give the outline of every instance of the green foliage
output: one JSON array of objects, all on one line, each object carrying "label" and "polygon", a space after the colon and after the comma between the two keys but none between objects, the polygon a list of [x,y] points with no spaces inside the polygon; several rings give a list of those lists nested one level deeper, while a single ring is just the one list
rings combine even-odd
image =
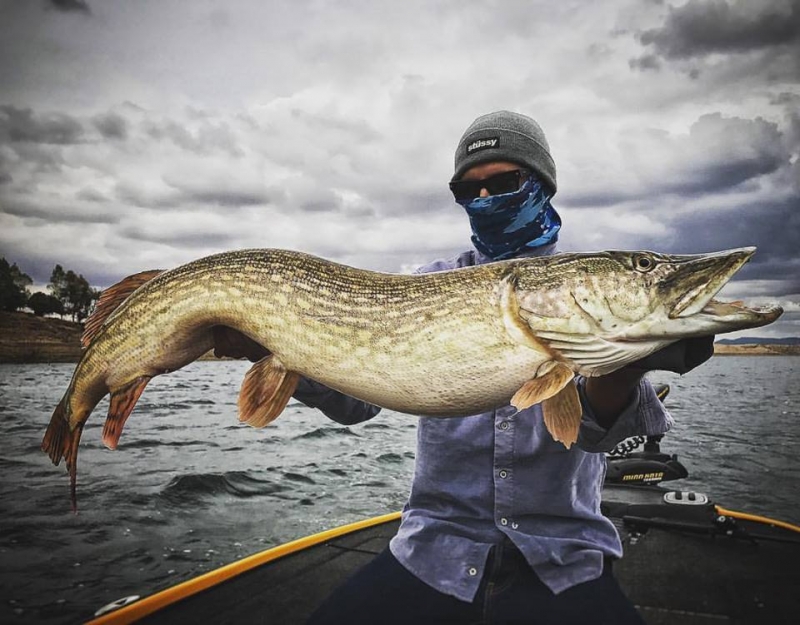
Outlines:
[{"label": "green foliage", "polygon": [[27,287],[32,284],[32,279],[26,274],[20,271],[16,264],[10,265],[3,256],[0,260],[0,310],[7,311],[15,311],[25,306],[27,302],[29,295]]},{"label": "green foliage", "polygon": [[79,322],[87,317],[95,301],[99,298],[100,292],[92,288],[84,277],[70,270],[65,272],[61,265],[56,265],[52,273],[48,287],[52,295],[62,304],[64,313],[72,316],[74,320]]},{"label": "green foliage", "polygon": [[55,314],[64,315],[64,308],[61,302],[55,296],[40,292],[36,292],[29,297],[27,305],[38,316],[43,316],[49,314]]}]

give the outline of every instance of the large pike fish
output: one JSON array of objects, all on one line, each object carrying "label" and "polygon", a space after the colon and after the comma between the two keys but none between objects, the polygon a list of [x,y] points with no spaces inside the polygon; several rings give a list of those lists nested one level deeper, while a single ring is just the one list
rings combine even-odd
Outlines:
[{"label": "large pike fish", "polygon": [[116,448],[125,422],[150,378],[180,369],[213,348],[213,325],[229,326],[259,343],[271,352],[246,374],[239,397],[239,420],[261,428],[281,414],[302,375],[347,394],[390,409],[418,415],[447,417],[480,413],[510,402],[520,409],[542,402],[547,429],[567,446],[576,440],[581,412],[573,375],[598,376],[615,370],[684,337],[716,334],[768,324],[782,314],[780,307],[748,308],[740,303],[724,303],[711,299],[756,250],[744,248],[711,254],[685,256],[615,251],[520,259],[421,275],[384,274],[345,266],[305,254],[281,250],[245,250],[206,257],[168,271],[140,273],[105,291],[85,328],[83,354],[65,394],[53,414],[41,445],[56,465],[64,457],[70,476],[72,501],[75,506],[76,462],[82,427],[103,396],[112,394],[102,437],[107,448]]}]

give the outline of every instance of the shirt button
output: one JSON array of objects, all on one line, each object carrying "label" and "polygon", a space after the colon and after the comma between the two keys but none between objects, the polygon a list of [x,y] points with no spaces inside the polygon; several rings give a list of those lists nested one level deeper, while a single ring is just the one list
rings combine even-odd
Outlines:
[{"label": "shirt button", "polygon": [[475,567],[471,567],[470,569],[469,567],[468,574],[471,576],[476,576],[478,572],[476,568]]},{"label": "shirt button", "polygon": [[508,476],[508,472],[505,470],[501,470],[499,473],[499,477],[503,479],[506,479]]},{"label": "shirt button", "polygon": [[503,421],[499,426],[501,430],[508,430],[510,426],[508,422],[507,421]]},{"label": "shirt button", "polygon": [[519,523],[513,522],[511,526],[513,530],[514,529],[518,529],[519,525],[517,524]]},{"label": "shirt button", "polygon": [[500,521],[501,525],[506,526],[508,525],[508,519],[506,518],[501,518]]}]

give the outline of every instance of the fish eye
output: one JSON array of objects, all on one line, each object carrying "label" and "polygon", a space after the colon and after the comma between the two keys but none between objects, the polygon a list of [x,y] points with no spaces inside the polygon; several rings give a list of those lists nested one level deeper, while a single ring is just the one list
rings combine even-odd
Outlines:
[{"label": "fish eye", "polygon": [[649,271],[655,267],[655,262],[653,258],[647,255],[636,255],[633,260],[634,266],[638,271],[645,272]]}]

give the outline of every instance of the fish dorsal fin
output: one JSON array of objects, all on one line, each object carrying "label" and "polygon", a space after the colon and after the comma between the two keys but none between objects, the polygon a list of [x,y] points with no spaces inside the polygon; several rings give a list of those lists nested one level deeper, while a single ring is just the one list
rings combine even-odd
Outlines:
[{"label": "fish dorsal fin", "polygon": [[257,428],[263,427],[272,421],[281,414],[295,390],[299,379],[299,374],[292,371],[288,371],[273,353],[255,363],[247,373],[241,388],[238,401],[239,413],[239,420]]},{"label": "fish dorsal fin", "polygon": [[542,407],[545,425],[554,439],[561,442],[568,450],[577,440],[583,411],[577,388],[574,383],[568,383],[558,393],[543,401]]},{"label": "fish dorsal fin", "polygon": [[121,388],[111,393],[109,409],[102,434],[102,441],[108,449],[116,449],[125,423],[147,384],[151,380],[151,376],[140,376]]},{"label": "fish dorsal fin", "polygon": [[98,333],[107,319],[134,291],[164,271],[162,270],[148,270],[127,277],[103,291],[91,316],[86,320],[84,331],[81,337],[81,346],[86,349]]},{"label": "fish dorsal fin", "polygon": [[546,368],[544,366],[539,369],[547,371],[527,381],[514,395],[511,400],[510,404],[519,410],[526,409],[555,395],[573,379],[574,374],[568,367],[560,363],[550,362]]}]

